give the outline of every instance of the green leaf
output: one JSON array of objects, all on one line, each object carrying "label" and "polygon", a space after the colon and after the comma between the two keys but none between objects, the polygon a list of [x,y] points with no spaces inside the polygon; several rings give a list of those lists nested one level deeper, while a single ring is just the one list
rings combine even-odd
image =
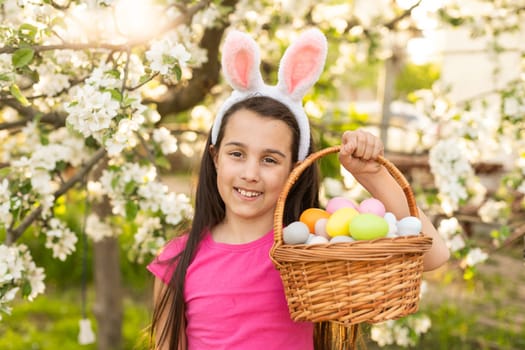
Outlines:
[{"label": "green leaf", "polygon": [[27,280],[25,280],[21,287],[22,296],[26,297],[30,295],[32,290],[30,282]]},{"label": "green leaf", "polygon": [[156,165],[164,169],[168,170],[171,168],[171,164],[170,163],[166,157],[160,156],[161,157],[156,157],[155,162]]},{"label": "green leaf", "polygon": [[21,36],[27,37],[31,39],[33,41],[37,33],[38,29],[37,27],[27,23],[22,23],[24,24],[21,24],[18,31]]},{"label": "green leaf", "polygon": [[27,99],[21,92],[19,88],[16,84],[12,84],[10,87],[10,91],[13,96],[25,107],[31,104],[29,102]]},{"label": "green leaf", "polygon": [[135,219],[139,209],[137,204],[133,201],[127,201],[125,206],[126,218],[129,220],[133,220]]},{"label": "green leaf", "polygon": [[10,75],[6,74],[0,74],[0,81],[9,81],[11,80]]},{"label": "green leaf", "polygon": [[117,186],[120,180],[120,176],[116,175],[118,176],[116,176],[112,179],[111,184],[112,189],[115,189]]},{"label": "green leaf", "polygon": [[135,182],[133,181],[127,182],[124,188],[124,192],[126,195],[130,195],[133,194],[136,188],[137,187]]},{"label": "green leaf", "polygon": [[33,60],[34,54],[34,50],[31,48],[25,47],[27,48],[21,48],[15,51],[12,56],[12,63],[15,68],[19,68],[23,67],[27,65]]},{"label": "green leaf", "polygon": [[174,65],[173,70],[175,74],[178,81],[180,81],[182,75],[182,71],[179,65],[177,64],[178,65]]},{"label": "green leaf", "polygon": [[109,91],[113,99],[118,101],[121,102],[122,100],[122,94],[116,89],[111,89],[107,91]]},{"label": "green leaf", "polygon": [[7,177],[11,172],[11,168],[7,166],[7,167],[0,168],[0,179]]}]

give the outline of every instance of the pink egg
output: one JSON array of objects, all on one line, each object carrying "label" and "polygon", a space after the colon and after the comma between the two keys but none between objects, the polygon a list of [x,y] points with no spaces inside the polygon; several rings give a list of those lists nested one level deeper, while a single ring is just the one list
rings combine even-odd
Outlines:
[{"label": "pink egg", "polygon": [[382,217],[385,215],[386,211],[385,207],[382,202],[375,198],[369,198],[364,200],[359,204],[358,211],[361,213],[369,213],[377,215]]},{"label": "pink egg", "polygon": [[321,236],[328,238],[330,238],[329,237],[326,231],[326,226],[328,219],[324,218],[317,220],[317,222],[315,224],[315,234]]},{"label": "pink egg", "polygon": [[339,209],[344,207],[348,207],[353,208],[357,210],[358,209],[358,205],[353,201],[349,199],[342,197],[333,197],[335,198],[331,198],[328,202],[325,210],[331,214],[338,210]]}]

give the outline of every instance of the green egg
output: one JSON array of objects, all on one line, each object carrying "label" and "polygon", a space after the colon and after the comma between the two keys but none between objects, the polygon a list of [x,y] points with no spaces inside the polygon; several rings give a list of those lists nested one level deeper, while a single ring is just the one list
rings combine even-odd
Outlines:
[{"label": "green egg", "polygon": [[380,238],[385,237],[387,234],[389,229],[387,221],[383,218],[377,215],[369,213],[364,213],[356,216],[350,221],[349,228],[350,234],[354,239],[359,240],[368,240]]}]

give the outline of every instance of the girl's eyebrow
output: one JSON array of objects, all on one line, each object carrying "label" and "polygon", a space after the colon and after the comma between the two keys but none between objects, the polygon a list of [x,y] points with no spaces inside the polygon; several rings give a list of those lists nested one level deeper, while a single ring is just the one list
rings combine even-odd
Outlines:
[{"label": "girl's eyebrow", "polygon": [[[268,148],[264,150],[265,153],[276,154],[282,157],[282,158],[286,158],[286,155],[282,152],[276,149]],[[224,146],[230,146],[245,147],[245,144],[244,144],[240,142],[232,141],[224,144],[226,145]]]}]

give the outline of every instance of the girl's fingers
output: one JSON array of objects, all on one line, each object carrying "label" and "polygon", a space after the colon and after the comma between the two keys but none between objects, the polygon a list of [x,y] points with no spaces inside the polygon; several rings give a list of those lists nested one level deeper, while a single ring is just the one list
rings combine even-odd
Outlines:
[{"label": "girl's fingers", "polygon": [[378,155],[382,155],[383,150],[383,146],[381,142],[377,137],[370,133],[362,130],[355,131],[345,131],[342,137],[342,143],[341,156],[345,157],[349,156],[366,160],[376,159]]}]

